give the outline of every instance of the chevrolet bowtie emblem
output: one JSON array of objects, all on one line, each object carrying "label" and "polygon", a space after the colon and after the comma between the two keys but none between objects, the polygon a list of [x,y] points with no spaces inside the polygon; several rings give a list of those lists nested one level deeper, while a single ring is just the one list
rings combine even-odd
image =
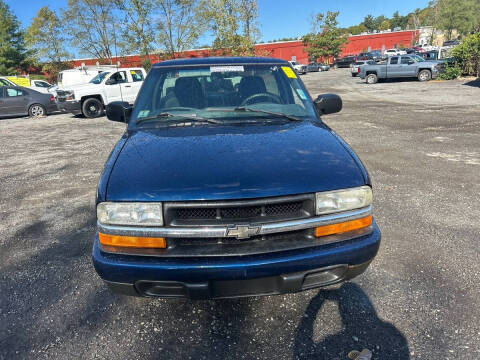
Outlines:
[{"label": "chevrolet bowtie emblem", "polygon": [[260,226],[253,226],[253,227],[246,225],[239,225],[235,227],[227,229],[227,237],[235,237],[238,239],[245,239],[259,234],[260,230]]}]

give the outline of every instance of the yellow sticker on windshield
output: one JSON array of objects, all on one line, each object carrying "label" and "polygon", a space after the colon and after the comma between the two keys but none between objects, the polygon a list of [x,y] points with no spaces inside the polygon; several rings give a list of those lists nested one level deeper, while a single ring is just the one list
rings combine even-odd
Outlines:
[{"label": "yellow sticker on windshield", "polygon": [[286,66],[282,66],[281,68],[288,78],[292,78],[296,79],[297,77],[295,73],[291,68]]}]

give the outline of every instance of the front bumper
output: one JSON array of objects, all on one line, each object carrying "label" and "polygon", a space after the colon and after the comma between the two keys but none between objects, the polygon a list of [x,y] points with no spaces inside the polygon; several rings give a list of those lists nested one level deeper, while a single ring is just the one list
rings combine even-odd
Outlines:
[{"label": "front bumper", "polygon": [[94,242],[93,253],[93,262],[97,272],[113,291],[135,296],[182,297],[196,299],[236,297],[290,293],[328,285],[346,280],[361,274],[368,266],[378,251],[381,236],[378,228],[374,222],[373,230],[370,234],[342,242],[334,243],[316,247],[273,253],[267,253],[249,256],[174,258],[166,258],[111,254],[101,251],[97,236]]},{"label": "front bumper", "polygon": [[57,101],[57,105],[59,110],[63,112],[66,112],[71,113],[75,115],[79,115],[82,114],[81,105],[82,104],[78,101]]}]

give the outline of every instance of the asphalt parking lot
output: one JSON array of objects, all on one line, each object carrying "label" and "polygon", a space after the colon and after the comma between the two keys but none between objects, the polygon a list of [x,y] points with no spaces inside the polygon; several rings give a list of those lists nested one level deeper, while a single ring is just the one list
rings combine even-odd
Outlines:
[{"label": "asphalt parking lot", "polygon": [[334,91],[342,96],[345,106],[341,113],[324,117],[324,121],[351,145],[367,166],[373,181],[375,215],[383,236],[380,253],[365,274],[345,284],[291,295],[215,301],[199,301],[129,298],[110,294],[92,268],[90,254],[95,228],[94,200],[97,180],[110,150],[123,132],[123,125],[102,118],[91,120],[65,115],[56,115],[40,119],[0,119],[0,359],[342,359],[350,350],[367,348],[373,351],[373,359],[478,359],[480,355],[480,182],[480,82],[468,80],[421,83],[414,81],[389,82],[370,85],[350,76],[347,68],[334,71],[308,74],[302,77],[312,95]]}]

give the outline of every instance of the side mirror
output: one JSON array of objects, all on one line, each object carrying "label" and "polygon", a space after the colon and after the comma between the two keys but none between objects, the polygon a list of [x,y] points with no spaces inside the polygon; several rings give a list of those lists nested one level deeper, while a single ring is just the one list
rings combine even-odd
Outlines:
[{"label": "side mirror", "polygon": [[335,94],[323,94],[318,96],[316,100],[314,100],[314,104],[318,112],[322,115],[337,113],[341,111],[343,105],[341,97]]},{"label": "side mirror", "polygon": [[105,83],[105,85],[115,85],[117,83],[115,79],[111,78],[109,78]]},{"label": "side mirror", "polygon": [[109,120],[117,122],[128,123],[130,116],[132,112],[132,106],[127,102],[116,101],[111,103],[106,106],[106,115]]}]

